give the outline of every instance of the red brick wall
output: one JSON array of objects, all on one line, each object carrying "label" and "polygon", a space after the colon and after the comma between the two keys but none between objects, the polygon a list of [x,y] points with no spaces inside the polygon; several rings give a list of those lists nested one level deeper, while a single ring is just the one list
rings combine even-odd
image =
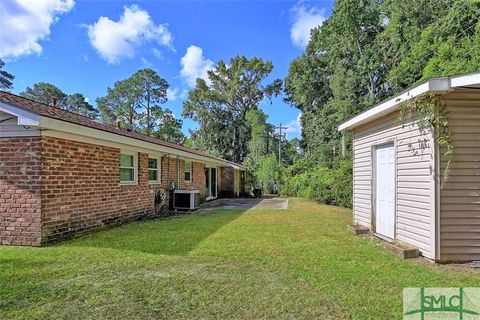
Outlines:
[{"label": "red brick wall", "polygon": [[[165,190],[167,197],[164,209],[168,209],[168,181],[177,181],[177,158],[166,156],[162,157],[161,184],[148,184],[148,153],[138,153],[138,183],[134,185],[120,185],[119,163],[120,149],[44,136],[29,138],[2,138],[0,148],[0,244],[37,245],[66,238],[78,234],[128,221],[166,215],[154,203],[155,193],[160,188]],[[203,202],[205,198],[205,164],[192,162],[192,182],[184,181],[184,160],[178,160],[180,170],[177,188],[200,189]]]},{"label": "red brick wall", "polygon": [[0,243],[10,245],[39,245],[41,241],[41,204],[40,189],[41,151],[40,137],[21,137],[15,138],[0,138]]},{"label": "red brick wall", "polygon": [[[42,234],[42,243],[67,237],[74,234],[121,223],[125,221],[146,218],[155,216],[154,195],[159,185],[148,184],[148,154],[138,153],[138,185],[120,185],[119,162],[120,150],[113,148],[49,137],[42,137],[42,219],[43,223]],[[166,182],[163,178],[160,187],[166,188]]]},{"label": "red brick wall", "polygon": [[196,189],[200,190],[201,199],[202,203],[206,197],[206,183],[205,168],[205,164],[196,162],[192,162],[192,181],[185,181],[184,176],[184,160],[179,159],[180,172],[179,178],[180,176],[180,182],[179,189]]},{"label": "red brick wall", "polygon": [[169,183],[174,181],[176,185],[176,159],[177,158],[173,157],[164,156],[162,159],[162,163],[161,168],[162,177],[161,181],[163,186],[165,186],[168,190]]}]

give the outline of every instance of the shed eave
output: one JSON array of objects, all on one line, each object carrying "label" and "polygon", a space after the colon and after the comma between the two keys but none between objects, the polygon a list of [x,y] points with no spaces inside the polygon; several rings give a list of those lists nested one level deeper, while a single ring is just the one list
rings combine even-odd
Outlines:
[{"label": "shed eave", "polygon": [[460,87],[476,87],[480,85],[480,72],[477,72],[468,74],[439,78],[433,78],[425,81],[373,107],[342,123],[338,127],[338,131],[342,132],[351,130],[354,128],[367,123],[397,110],[401,103],[417,97],[428,92],[437,93],[447,92]]}]

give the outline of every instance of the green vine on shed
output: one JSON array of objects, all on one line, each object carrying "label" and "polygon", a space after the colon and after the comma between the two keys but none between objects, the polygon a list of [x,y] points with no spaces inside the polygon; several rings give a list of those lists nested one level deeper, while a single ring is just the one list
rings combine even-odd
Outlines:
[{"label": "green vine on shed", "polygon": [[[398,120],[402,123],[402,128],[406,125],[407,121],[413,119],[418,119],[415,123],[417,124],[421,133],[426,133],[433,129],[434,136],[437,143],[441,150],[444,150],[443,155],[446,162],[445,169],[443,173],[444,181],[447,179],[449,171],[453,161],[453,152],[454,148],[451,141],[450,130],[450,124],[448,118],[448,114],[447,105],[443,102],[435,95],[431,93],[426,93],[414,99],[402,103]],[[416,155],[418,152],[411,142],[408,149]]]}]

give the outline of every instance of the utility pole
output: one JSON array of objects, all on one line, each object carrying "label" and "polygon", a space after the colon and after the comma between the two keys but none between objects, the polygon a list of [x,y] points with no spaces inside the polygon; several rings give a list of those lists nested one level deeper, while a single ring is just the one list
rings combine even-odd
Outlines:
[{"label": "utility pole", "polygon": [[282,127],[282,124],[280,123],[279,127],[276,127],[274,128],[279,130],[279,149],[278,151],[279,165],[281,165],[281,144],[283,136],[282,135],[282,130],[285,130],[289,128],[287,127]]}]

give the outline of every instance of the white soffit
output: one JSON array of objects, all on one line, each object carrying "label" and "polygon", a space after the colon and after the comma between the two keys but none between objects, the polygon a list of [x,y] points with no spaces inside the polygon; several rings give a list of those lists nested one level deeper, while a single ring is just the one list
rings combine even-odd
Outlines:
[{"label": "white soffit", "polygon": [[398,95],[375,106],[342,123],[338,127],[338,131],[347,131],[390,113],[396,110],[402,102],[407,101],[428,92],[442,92],[449,91],[455,88],[460,87],[476,86],[480,85],[480,72],[475,73],[441,78],[433,78],[403,92]]},{"label": "white soffit", "polygon": [[38,126],[40,123],[40,116],[36,114],[22,109],[11,105],[0,101],[0,111],[2,111],[6,113],[17,117],[18,121],[17,124],[20,126]]}]

